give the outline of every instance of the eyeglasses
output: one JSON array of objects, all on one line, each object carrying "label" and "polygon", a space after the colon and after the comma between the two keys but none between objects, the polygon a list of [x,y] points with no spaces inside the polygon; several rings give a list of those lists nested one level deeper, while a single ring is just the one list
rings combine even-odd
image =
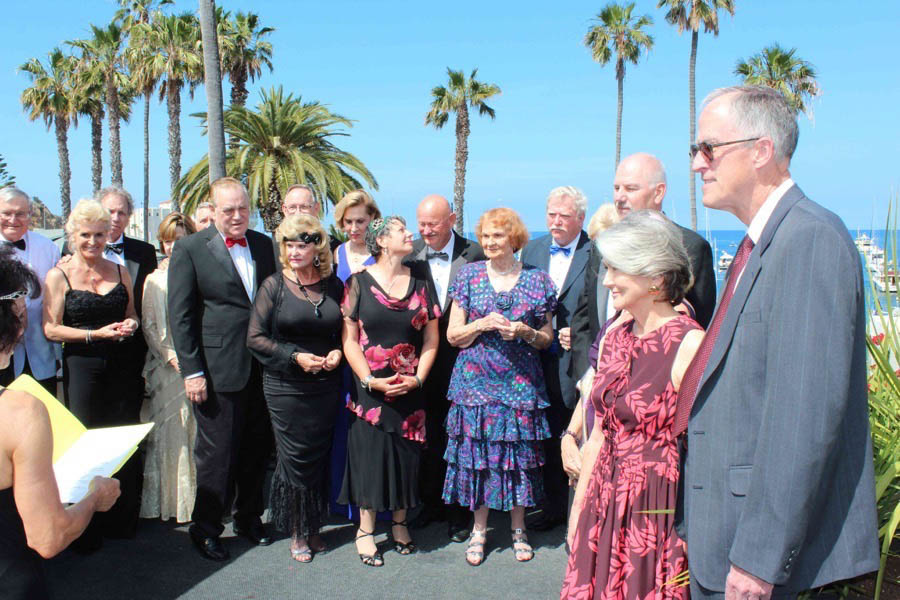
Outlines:
[{"label": "eyeglasses", "polygon": [[690,156],[693,161],[699,151],[701,153],[708,163],[714,160],[714,156],[713,150],[718,147],[740,143],[759,140],[761,137],[755,137],[725,142],[716,142],[712,143],[708,142],[701,142],[690,145]]},{"label": "eyeglasses", "polygon": [[0,297],[0,301],[9,300],[16,300],[23,297],[27,296],[29,292],[20,290],[1,296]]}]

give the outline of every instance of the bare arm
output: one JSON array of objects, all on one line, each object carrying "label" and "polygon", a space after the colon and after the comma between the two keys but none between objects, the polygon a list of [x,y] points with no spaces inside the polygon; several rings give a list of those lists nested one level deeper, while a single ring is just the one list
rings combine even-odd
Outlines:
[{"label": "bare arm", "polygon": [[467,312],[461,308],[456,300],[451,303],[450,316],[448,321],[447,340],[453,347],[468,348],[480,334],[487,330],[487,325],[486,318],[477,319],[467,323]]},{"label": "bare arm", "polygon": [[583,450],[583,457],[582,468],[586,470],[587,476],[579,477],[570,514],[567,541],[571,549],[580,514],[584,506],[584,499],[590,479],[590,474],[594,471],[598,457],[604,441],[601,428],[595,421],[595,425]]},{"label": "bare arm", "polygon": [[[66,291],[67,287],[63,273],[57,268],[52,268],[47,275],[45,285],[45,295],[43,305],[43,328],[45,336],[49,340],[55,342],[86,343],[88,331],[63,325],[63,317]],[[119,330],[119,323],[115,323],[90,331],[92,340],[114,340],[125,337]]]},{"label": "bare arm", "polygon": [[94,512],[108,510],[119,496],[119,484],[117,480],[97,477],[91,483],[91,490],[85,498],[65,509],[62,505],[51,463],[53,442],[49,418],[45,407],[40,401],[26,393],[8,391],[3,395],[10,400],[11,418],[3,424],[2,435],[9,442],[13,467],[13,488],[17,509],[22,518],[28,545],[46,559],[59,553],[85,530]]},{"label": "bare arm", "polygon": [[671,372],[671,380],[676,391],[680,389],[680,385],[687,368],[690,364],[699,348],[705,334],[702,330],[697,329],[688,332],[684,337],[675,357]]}]

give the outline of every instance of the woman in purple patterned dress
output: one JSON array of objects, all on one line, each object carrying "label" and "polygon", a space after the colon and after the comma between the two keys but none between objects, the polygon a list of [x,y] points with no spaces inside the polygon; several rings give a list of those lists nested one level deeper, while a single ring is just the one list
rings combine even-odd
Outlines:
[{"label": "woman in purple patterned dress", "polygon": [[375,567],[384,565],[374,540],[376,511],[393,511],[391,535],[395,551],[405,556],[416,550],[407,528],[406,511],[418,505],[418,475],[422,445],[425,441],[425,402],[422,385],[429,373],[437,352],[439,306],[425,279],[417,276],[401,261],[412,249],[412,237],[400,216],[373,220],[367,227],[366,242],[377,263],[348,278],[343,304],[344,324],[342,336],[345,356],[355,375],[357,393],[346,402],[352,417],[348,434],[346,467],[339,502],[359,506],[360,525],[356,538],[357,550],[363,563]]},{"label": "woman in purple patterned dress", "polygon": [[462,348],[455,364],[448,395],[451,405],[446,424],[449,439],[445,457],[448,465],[443,494],[444,502],[463,505],[474,512],[474,526],[466,551],[466,559],[473,567],[483,563],[487,520],[490,508],[510,512],[514,555],[519,562],[530,561],[534,554],[524,531],[524,508],[538,505],[543,497],[541,467],[544,463],[542,441],[550,436],[544,409],[549,403],[538,352],[552,342],[552,314],[556,308],[555,286],[547,273],[519,262],[513,254],[528,242],[528,233],[518,214],[507,208],[494,208],[480,217],[475,233],[489,260],[472,263],[460,269],[448,292],[453,300],[447,334],[449,343]]}]

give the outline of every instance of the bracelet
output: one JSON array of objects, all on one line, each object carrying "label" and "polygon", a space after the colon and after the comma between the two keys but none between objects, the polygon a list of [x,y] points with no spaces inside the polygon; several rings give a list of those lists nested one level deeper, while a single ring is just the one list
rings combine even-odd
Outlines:
[{"label": "bracelet", "polygon": [[414,378],[416,381],[418,388],[422,388],[423,387],[423,383],[421,379],[420,379],[418,375],[414,375]]},{"label": "bracelet", "polygon": [[86,333],[86,344],[91,344],[92,342],[92,332],[91,330],[87,330]]},{"label": "bracelet", "polygon": [[538,334],[538,330],[536,329],[532,329],[532,334],[531,339],[526,341],[526,343],[530,345],[534,343],[536,339]]},{"label": "bracelet", "polygon": [[371,391],[370,383],[374,378],[374,377],[371,373],[365,377],[361,380],[361,384],[365,389],[371,393],[372,389]]},{"label": "bracelet", "polygon": [[293,352],[290,356],[291,361],[296,365],[299,366],[299,364],[297,360],[298,355],[299,357],[300,352]]},{"label": "bracelet", "polygon": [[566,429],[561,433],[560,438],[561,440],[565,438],[567,436],[571,436],[576,443],[579,442],[577,434],[572,431],[568,429]]}]

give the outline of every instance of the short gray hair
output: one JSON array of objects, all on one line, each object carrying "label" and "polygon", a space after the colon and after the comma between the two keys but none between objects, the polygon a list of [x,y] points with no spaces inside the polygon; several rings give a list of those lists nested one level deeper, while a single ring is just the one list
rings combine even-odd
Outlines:
[{"label": "short gray hair", "polygon": [[673,304],[679,304],[693,284],[690,260],[683,243],[680,229],[659,211],[642,210],[629,213],[620,221],[598,235],[596,243],[606,264],[626,274],[653,278],[662,277],[661,297]]},{"label": "short gray hair", "polygon": [[729,107],[736,127],[740,130],[742,137],[766,136],[772,139],[776,158],[790,161],[796,148],[799,134],[796,115],[782,94],[771,88],[763,86],[732,86],[717,89],[710,93],[704,101],[704,106],[722,96],[733,94]]},{"label": "short gray hair", "polygon": [[293,184],[285,191],[284,198],[293,191],[300,189],[305,190],[309,192],[314,202],[319,203],[315,190],[311,187],[305,184]]},{"label": "short gray hair", "polygon": [[208,201],[200,202],[195,209],[193,214],[195,214],[201,209],[206,209],[215,210],[215,206],[212,202]]},{"label": "short gray hair", "polygon": [[586,214],[588,201],[587,198],[583,192],[574,186],[560,186],[551,190],[547,198],[547,205],[552,200],[559,197],[567,196],[571,198],[577,210],[582,217]]},{"label": "short gray hair", "polygon": [[378,245],[377,240],[389,233],[393,225],[398,222],[405,227],[406,223],[405,218],[394,215],[381,218],[372,219],[366,229],[365,236],[365,241],[368,252],[374,257],[378,258],[382,252],[382,248]]},{"label": "short gray hair", "polygon": [[125,200],[128,207],[128,214],[131,215],[134,213],[134,203],[131,194],[122,187],[117,185],[111,185],[100,190],[94,195],[94,199],[102,203],[102,201],[106,196],[115,195]]},{"label": "short gray hair", "polygon": [[32,205],[30,196],[19,188],[12,186],[9,186],[0,188],[0,202],[8,202],[17,199],[24,199],[30,212],[32,208]]}]

